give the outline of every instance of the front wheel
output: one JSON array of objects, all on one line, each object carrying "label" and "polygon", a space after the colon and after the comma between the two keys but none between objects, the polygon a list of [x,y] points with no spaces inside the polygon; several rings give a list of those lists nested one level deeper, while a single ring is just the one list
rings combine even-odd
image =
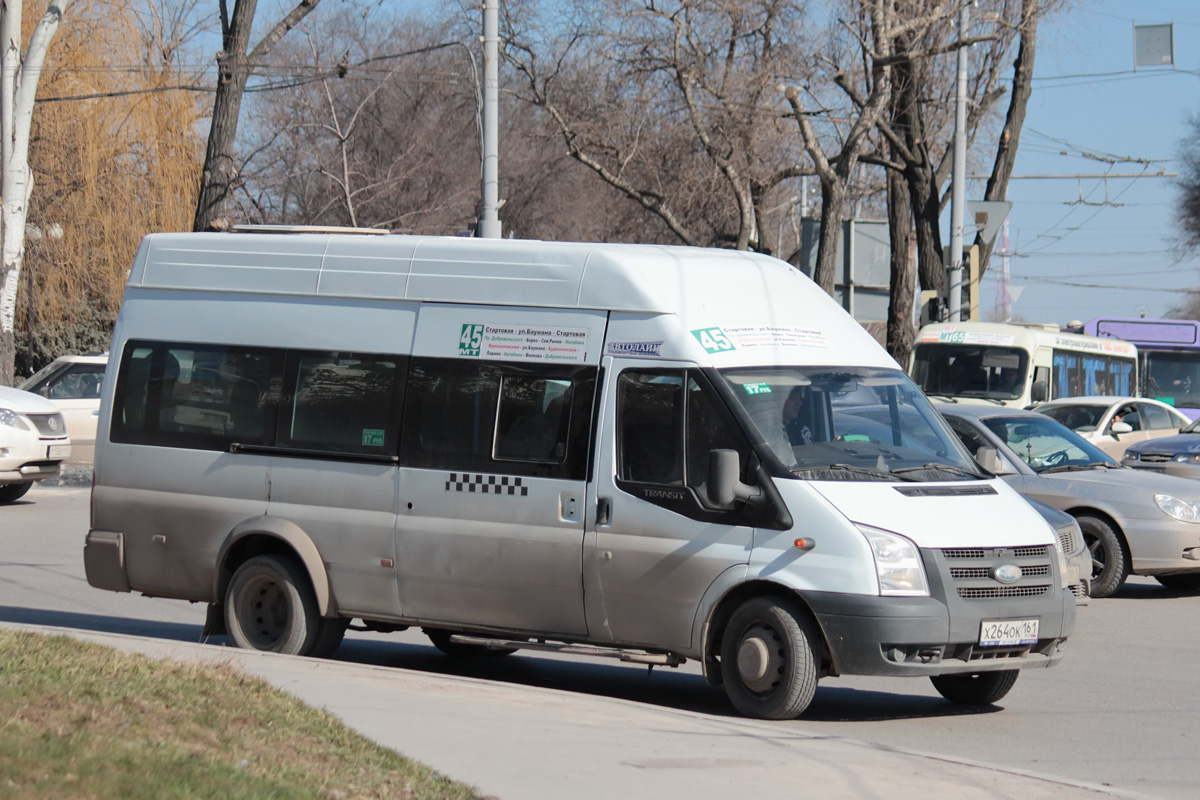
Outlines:
[{"label": "front wheel", "polygon": [[944,698],[956,704],[977,706],[994,704],[1006,695],[1015,683],[1019,674],[1019,670],[1004,670],[969,674],[956,674],[931,676],[932,685]]},{"label": "front wheel", "polygon": [[22,497],[32,488],[34,482],[23,482],[4,485],[0,485],[0,505],[10,504]]},{"label": "front wheel", "polygon": [[728,696],[737,710],[748,717],[776,720],[791,719],[803,713],[813,699],[817,683],[819,640],[814,621],[796,603],[778,598],[759,597],[745,601],[732,615],[724,631],[721,648],[721,672]]},{"label": "front wheel", "polygon": [[1200,573],[1180,573],[1178,574],[1160,575],[1154,576],[1156,581],[1160,583],[1163,587],[1174,591],[1183,592],[1193,592],[1200,591]]},{"label": "front wheel", "polygon": [[307,574],[293,558],[279,555],[264,555],[249,559],[236,570],[226,592],[225,613],[228,634],[237,646],[260,651],[320,657],[327,657],[337,649],[345,632],[347,619],[321,619]]},{"label": "front wheel", "polygon": [[1115,594],[1125,582],[1130,570],[1129,558],[1126,547],[1120,535],[1107,521],[1094,516],[1082,515],[1077,518],[1092,560],[1092,577],[1090,598],[1104,598]]}]

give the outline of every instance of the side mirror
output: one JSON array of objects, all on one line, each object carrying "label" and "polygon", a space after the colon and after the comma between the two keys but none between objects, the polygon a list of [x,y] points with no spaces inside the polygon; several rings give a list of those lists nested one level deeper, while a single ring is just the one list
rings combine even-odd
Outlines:
[{"label": "side mirror", "polygon": [[729,449],[710,450],[707,481],[707,492],[710,503],[715,507],[724,509],[732,507],[735,501],[740,500],[744,501],[759,496],[761,490],[757,487],[742,483],[740,479],[740,459],[737,451]]},{"label": "side mirror", "polygon": [[988,446],[981,446],[976,450],[975,459],[979,466],[989,473],[998,475],[1007,471],[1005,463],[996,448]]},{"label": "side mirror", "polygon": [[1133,428],[1130,424],[1123,422],[1115,422],[1110,425],[1109,432],[1113,435],[1125,434],[1133,432]]},{"label": "side mirror", "polygon": [[1031,388],[1031,400],[1035,403],[1045,402],[1048,398],[1048,386],[1046,381],[1042,380],[1035,380]]}]

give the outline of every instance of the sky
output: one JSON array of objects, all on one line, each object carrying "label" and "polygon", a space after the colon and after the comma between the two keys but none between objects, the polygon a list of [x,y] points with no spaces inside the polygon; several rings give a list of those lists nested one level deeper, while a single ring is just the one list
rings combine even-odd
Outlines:
[{"label": "sky", "polygon": [[[1041,24],[1033,87],[1013,175],[1121,175],[1179,171],[1178,153],[1190,115],[1200,114],[1200,3],[1190,0],[1075,0],[1071,7]],[[1176,180],[1171,177],[1038,179],[1014,177],[1007,192],[1013,207],[1008,219],[1009,282],[1013,319],[1062,324],[1101,316],[1162,317],[1185,300],[1187,290],[1200,290],[1200,253],[1180,259]],[[1175,67],[1134,68],[1134,25],[1174,23]],[[980,291],[983,318],[1000,319],[1001,259],[994,255]],[[983,180],[967,181],[966,199],[982,199]],[[973,174],[991,170],[980,147]]]}]

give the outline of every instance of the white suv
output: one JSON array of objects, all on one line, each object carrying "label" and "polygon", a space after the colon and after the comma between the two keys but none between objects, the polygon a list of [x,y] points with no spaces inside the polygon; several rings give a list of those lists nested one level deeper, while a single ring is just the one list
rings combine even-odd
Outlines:
[{"label": "white suv", "polygon": [[50,400],[63,415],[70,438],[76,446],[89,450],[95,443],[101,385],[108,360],[108,353],[101,354],[69,355],[60,356],[29,378],[18,384],[19,389],[37,394]]},{"label": "white suv", "polygon": [[0,385],[0,505],[11,503],[24,495],[35,482],[58,475],[62,461],[70,456],[71,446],[63,415],[52,402],[35,394]]}]

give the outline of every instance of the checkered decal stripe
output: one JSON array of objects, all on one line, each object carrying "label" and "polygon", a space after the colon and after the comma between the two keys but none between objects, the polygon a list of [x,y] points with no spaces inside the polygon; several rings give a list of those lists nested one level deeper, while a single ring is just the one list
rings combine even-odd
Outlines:
[{"label": "checkered decal stripe", "polygon": [[501,494],[524,497],[528,495],[528,486],[524,485],[521,477],[456,473],[451,473],[445,485],[446,491],[490,494]]}]

